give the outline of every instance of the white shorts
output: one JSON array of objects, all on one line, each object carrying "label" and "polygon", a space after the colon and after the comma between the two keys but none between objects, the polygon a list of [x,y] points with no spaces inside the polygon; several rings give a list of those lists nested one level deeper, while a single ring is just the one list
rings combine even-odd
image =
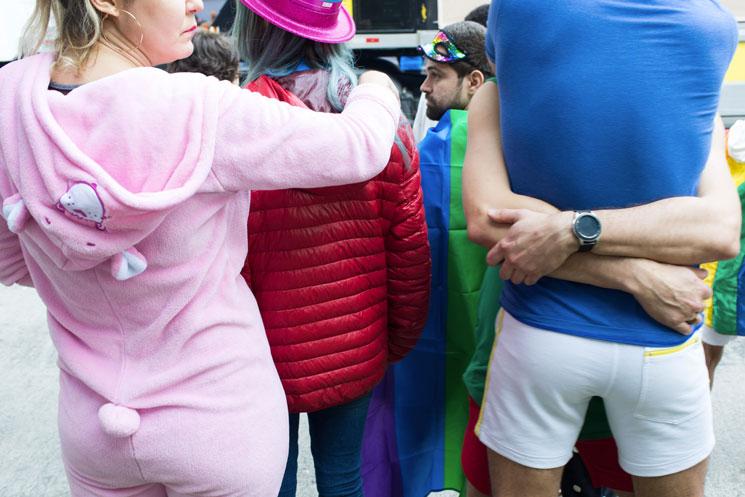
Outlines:
[{"label": "white shorts", "polygon": [[707,326],[702,326],[701,337],[704,343],[714,346],[723,347],[728,344],[731,340],[735,338],[735,335],[727,335],[719,333],[715,330]]},{"label": "white shorts", "polygon": [[503,311],[497,316],[497,337],[490,362],[481,414],[476,433],[485,445],[506,458],[525,466],[542,469],[560,467],[567,463],[582,426],[590,399],[595,395],[603,398],[610,426],[619,449],[619,463],[626,472],[641,477],[665,476],[690,468],[707,458],[714,446],[714,437],[708,375],[700,338],[697,333],[683,344],[673,348],[653,348],[598,341],[529,327]]}]

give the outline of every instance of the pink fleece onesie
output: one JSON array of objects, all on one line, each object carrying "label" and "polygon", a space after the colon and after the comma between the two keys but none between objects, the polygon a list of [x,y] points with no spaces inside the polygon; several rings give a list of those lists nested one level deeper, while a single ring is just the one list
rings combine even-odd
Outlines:
[{"label": "pink fleece onesie", "polygon": [[73,496],[211,496],[270,497],[277,494],[286,461],[288,428],[285,399],[271,357],[255,301],[239,273],[245,259],[249,189],[309,188],[357,182],[373,177],[386,165],[399,113],[397,100],[383,88],[364,84],[354,91],[343,114],[317,114],[262,97],[225,82],[195,74],[170,75],[153,68],[129,70],[82,86],[67,95],[48,90],[52,55],[40,55],[12,63],[0,70],[0,198],[6,223],[0,223],[0,282],[33,284],[46,305],[51,336],[58,350],[61,373],[59,424],[63,456]]}]

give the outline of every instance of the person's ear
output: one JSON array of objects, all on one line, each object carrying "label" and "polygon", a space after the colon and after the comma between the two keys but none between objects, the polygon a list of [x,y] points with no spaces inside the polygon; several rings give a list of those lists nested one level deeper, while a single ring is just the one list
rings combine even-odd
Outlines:
[{"label": "person's ear", "polygon": [[120,0],[89,0],[92,6],[102,14],[107,15],[113,17],[118,17],[120,13],[120,10],[117,4],[122,2]]},{"label": "person's ear", "polygon": [[483,73],[479,70],[473,70],[467,77],[467,85],[469,97],[473,97],[478,90],[485,82],[485,77]]}]

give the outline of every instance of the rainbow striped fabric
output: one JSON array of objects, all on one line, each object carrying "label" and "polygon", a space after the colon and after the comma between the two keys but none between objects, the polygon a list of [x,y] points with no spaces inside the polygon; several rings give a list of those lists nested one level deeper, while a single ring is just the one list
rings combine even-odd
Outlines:
[{"label": "rainbow striped fabric", "polygon": [[447,489],[461,490],[464,482],[460,461],[461,447],[468,414],[468,395],[461,377],[474,351],[474,333],[479,292],[485,268],[485,250],[468,241],[461,197],[461,175],[467,136],[467,112],[452,110],[445,114],[437,126],[431,129],[419,146],[425,207],[433,262],[432,289],[428,322],[417,346],[402,362],[391,367],[383,381],[374,392],[368,416],[362,454],[362,473],[366,495],[381,497],[425,497],[432,491]]},{"label": "rainbow striped fabric", "polygon": [[[741,252],[736,258],[725,261],[711,263],[701,266],[710,271],[707,280],[713,288],[713,296],[708,303],[705,313],[705,319],[706,325],[722,334],[745,336],[745,228],[741,228]],[[743,219],[745,219],[745,154],[742,153],[745,148],[745,121],[738,121],[730,130],[728,148],[728,161],[731,174],[737,186],[742,206]],[[738,152],[733,151],[736,147]]]}]

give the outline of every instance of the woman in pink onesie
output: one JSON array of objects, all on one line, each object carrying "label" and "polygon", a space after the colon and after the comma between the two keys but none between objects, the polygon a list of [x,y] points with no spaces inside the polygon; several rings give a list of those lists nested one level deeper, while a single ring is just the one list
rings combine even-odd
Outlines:
[{"label": "woman in pink onesie", "polygon": [[385,75],[366,74],[341,115],[319,114],[283,104],[197,74],[168,74],[150,66],[189,56],[201,0],[38,0],[28,39],[31,52],[43,37],[51,9],[59,30],[56,54],[33,55],[0,69],[0,199],[5,222],[0,224],[0,282],[34,285],[47,306],[50,334],[59,352],[60,382],[59,427],[64,461],[73,497],[250,497],[276,496],[287,459],[287,408],[255,302],[240,274],[246,253],[249,190],[338,185],[370,179],[386,166],[400,107]]}]

